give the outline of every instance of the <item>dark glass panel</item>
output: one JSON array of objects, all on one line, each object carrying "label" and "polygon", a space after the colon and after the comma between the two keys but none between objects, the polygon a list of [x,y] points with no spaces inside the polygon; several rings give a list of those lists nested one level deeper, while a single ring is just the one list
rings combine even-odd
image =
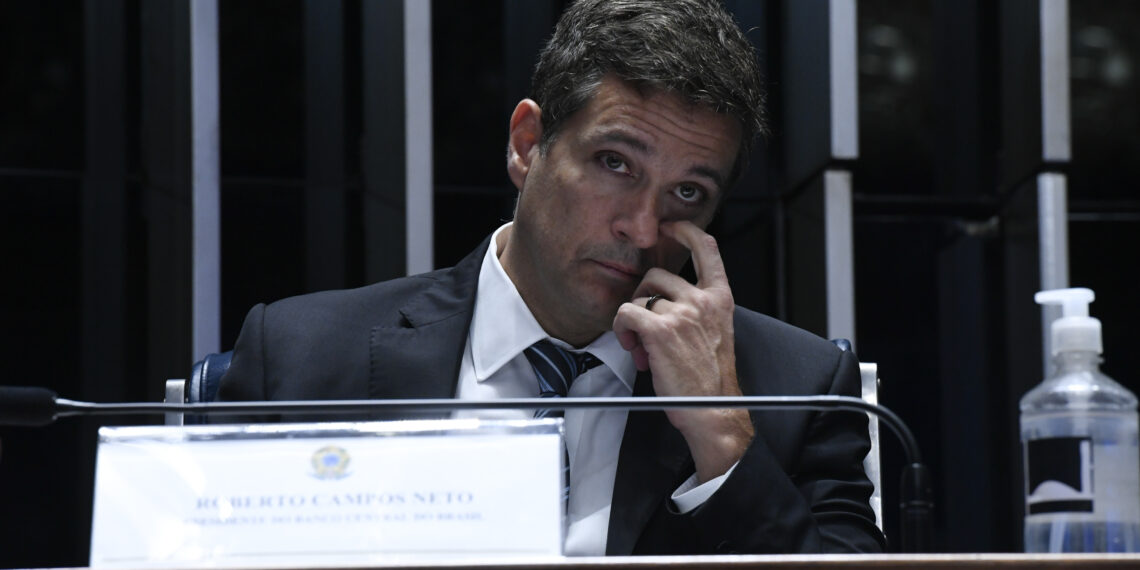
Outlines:
[{"label": "dark glass panel", "polygon": [[1140,70],[1140,39],[1135,32],[1140,26],[1140,11],[1135,0],[1083,0],[1070,3],[1070,53],[1072,154],[1070,196],[1078,200],[1126,199],[1137,200],[1140,196]]},{"label": "dark glass panel", "polygon": [[222,174],[228,176],[302,176],[304,172],[304,68],[302,30],[302,5],[300,0],[275,0],[254,2],[228,1],[219,2],[219,65]]},{"label": "dark glass panel", "polygon": [[859,3],[857,33],[858,55],[859,154],[854,181],[859,192],[897,194],[926,194],[934,191],[935,120],[933,102],[933,69],[931,10],[929,1],[864,0]]},{"label": "dark glass panel", "polygon": [[83,4],[81,0],[57,0],[41,2],[0,2],[0,110],[0,167],[79,170],[83,167],[84,110]]}]

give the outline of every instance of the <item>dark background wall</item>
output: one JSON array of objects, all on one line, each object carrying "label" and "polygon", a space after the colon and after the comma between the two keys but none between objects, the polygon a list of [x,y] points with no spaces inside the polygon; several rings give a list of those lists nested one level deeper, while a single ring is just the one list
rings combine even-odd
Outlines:
[{"label": "dark background wall", "polygon": [[[1016,400],[1041,374],[1039,316],[1030,298],[1038,270],[1035,250],[1022,240],[1035,232],[1034,177],[1044,171],[1068,175],[1071,282],[1097,291],[1092,311],[1104,321],[1106,373],[1140,391],[1140,353],[1131,349],[1140,303],[1133,292],[1140,247],[1140,43],[1140,7],[1130,0],[1069,2],[1073,160],[1060,163],[1031,158],[1040,125],[1018,122],[1034,91],[1036,53],[1018,38],[1038,3],[1009,0],[862,0],[857,4],[860,158],[831,164],[854,172],[854,250],[857,353],[880,366],[883,401],[911,425],[936,476],[937,546],[944,551],[1018,551],[1021,495]],[[185,23],[171,6],[134,0],[53,0],[0,3],[0,257],[6,270],[0,294],[2,384],[47,386],[70,398],[97,401],[159,401],[163,379],[187,375],[194,356],[186,345],[185,233],[177,228],[187,209],[184,100],[179,96],[186,72]],[[367,0],[338,1],[332,32],[314,32],[319,2],[219,1],[222,201],[222,347],[230,347],[251,304],[320,288],[358,286],[388,270],[372,265],[365,237],[372,226],[364,126],[369,108],[402,108],[403,102],[370,98],[362,68],[379,38],[369,22]],[[433,0],[435,263],[449,266],[510,214],[514,195],[502,164],[507,118],[526,87],[537,44],[547,35],[563,2]],[[738,303],[785,319],[797,284],[787,272],[799,253],[787,241],[788,206],[807,190],[789,182],[787,137],[803,125],[789,114],[784,88],[794,66],[809,64],[788,57],[787,1],[729,2],[754,41],[769,83],[773,136],[757,149],[751,170],[714,224]],[[62,420],[45,428],[0,427],[0,567],[86,565],[96,427],[161,419]],[[887,534],[897,536],[895,513],[900,448],[883,436]],[[319,93],[312,78],[330,61],[339,66],[333,97]],[[327,199],[342,205],[320,225],[308,215]],[[336,150],[315,164],[319,148]]]}]

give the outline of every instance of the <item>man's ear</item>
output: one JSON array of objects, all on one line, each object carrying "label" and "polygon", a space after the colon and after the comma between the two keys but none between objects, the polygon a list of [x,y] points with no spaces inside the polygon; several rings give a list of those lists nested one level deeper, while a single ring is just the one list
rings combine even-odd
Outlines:
[{"label": "man's ear", "polygon": [[541,115],[541,110],[538,104],[530,99],[524,99],[518,103],[510,118],[507,166],[509,177],[517,188],[521,191],[534,159],[538,156],[540,140],[542,134]]}]

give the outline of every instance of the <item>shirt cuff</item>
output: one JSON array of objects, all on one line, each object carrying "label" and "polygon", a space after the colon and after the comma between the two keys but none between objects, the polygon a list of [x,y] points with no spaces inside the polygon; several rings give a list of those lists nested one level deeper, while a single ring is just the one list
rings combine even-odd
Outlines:
[{"label": "shirt cuff", "polygon": [[739,462],[737,462],[723,474],[704,483],[698,485],[696,472],[692,475],[675,490],[671,498],[681,514],[687,513],[700,506],[717,491]]}]

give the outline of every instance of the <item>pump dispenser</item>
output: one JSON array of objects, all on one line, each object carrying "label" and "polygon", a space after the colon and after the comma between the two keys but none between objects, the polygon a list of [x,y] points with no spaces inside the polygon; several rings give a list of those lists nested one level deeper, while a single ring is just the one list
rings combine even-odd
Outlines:
[{"label": "pump dispenser", "polygon": [[1089,316],[1089,304],[1096,298],[1090,289],[1076,288],[1037,292],[1035,299],[1038,303],[1062,305],[1062,315],[1051,326],[1051,354],[1057,367],[1054,374],[1021,398],[1021,434],[1026,495],[1025,546],[1026,552],[1136,552],[1140,547],[1140,441],[1138,437],[1137,399],[1131,392],[1099,371],[1102,348],[1100,320]]},{"label": "pump dispenser", "polygon": [[1035,301],[1042,305],[1060,305],[1062,309],[1062,317],[1053,322],[1051,329],[1052,345],[1052,353],[1054,357],[1061,351],[1091,351],[1099,355],[1103,352],[1100,320],[1089,316],[1089,305],[1095,298],[1093,291],[1086,288],[1070,288],[1038,292],[1035,296]]}]

